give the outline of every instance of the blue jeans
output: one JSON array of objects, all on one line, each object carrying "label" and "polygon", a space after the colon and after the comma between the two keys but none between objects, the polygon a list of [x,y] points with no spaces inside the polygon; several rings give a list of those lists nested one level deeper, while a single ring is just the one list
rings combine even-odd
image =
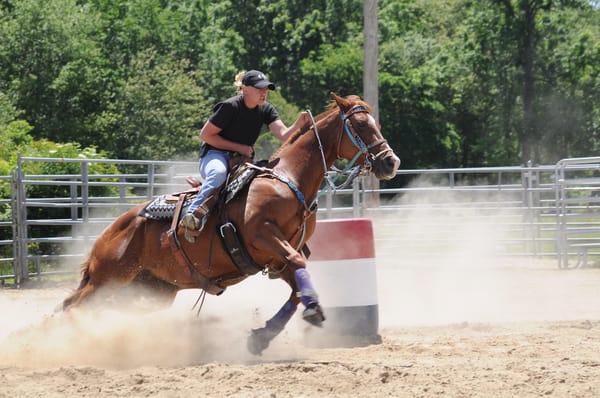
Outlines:
[{"label": "blue jeans", "polygon": [[204,156],[200,158],[199,167],[200,175],[203,179],[203,183],[198,194],[188,209],[188,213],[192,213],[216,190],[222,185],[224,184],[227,178],[230,153],[225,151],[210,149]]}]

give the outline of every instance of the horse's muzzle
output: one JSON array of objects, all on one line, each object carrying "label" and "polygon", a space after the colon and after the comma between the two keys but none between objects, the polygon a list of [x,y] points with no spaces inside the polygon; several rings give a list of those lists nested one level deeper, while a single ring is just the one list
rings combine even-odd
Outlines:
[{"label": "horse's muzzle", "polygon": [[392,152],[390,150],[390,153],[386,155],[374,160],[372,166],[372,170],[375,175],[378,179],[387,180],[394,178],[399,167],[401,162],[399,158]]}]

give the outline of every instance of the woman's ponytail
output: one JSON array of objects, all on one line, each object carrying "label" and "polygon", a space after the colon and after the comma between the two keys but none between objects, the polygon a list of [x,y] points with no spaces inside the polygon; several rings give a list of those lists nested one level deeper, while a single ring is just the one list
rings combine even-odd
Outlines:
[{"label": "woman's ponytail", "polygon": [[246,71],[240,71],[240,72],[236,74],[234,83],[233,83],[236,88],[237,92],[241,92],[242,88],[242,81]]}]

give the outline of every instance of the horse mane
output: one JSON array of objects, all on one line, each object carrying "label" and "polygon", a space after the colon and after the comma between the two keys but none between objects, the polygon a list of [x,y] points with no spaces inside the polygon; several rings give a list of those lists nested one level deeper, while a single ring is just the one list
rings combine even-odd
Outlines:
[{"label": "horse mane", "polygon": [[[292,134],[269,159],[271,161],[277,158],[280,152],[286,147],[294,143],[297,139],[303,135],[313,127],[311,123],[309,123],[292,133]],[[339,107],[336,101],[333,99],[330,100],[325,109],[325,111],[317,115],[315,119],[315,124],[319,121],[328,117],[339,110]],[[352,105],[360,105],[366,107],[371,113],[371,107],[358,96],[354,95],[351,95],[344,98],[354,104]]]}]

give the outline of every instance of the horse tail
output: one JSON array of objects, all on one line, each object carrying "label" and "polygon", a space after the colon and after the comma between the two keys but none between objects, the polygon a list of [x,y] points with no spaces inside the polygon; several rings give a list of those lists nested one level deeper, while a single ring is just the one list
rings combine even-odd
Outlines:
[{"label": "horse tail", "polygon": [[75,301],[78,300],[81,295],[83,290],[88,284],[90,280],[89,266],[91,261],[90,256],[82,263],[81,268],[81,275],[82,275],[80,283],[77,289],[76,289],[66,298],[63,301],[56,309],[55,307],[55,312],[65,311],[72,306]]},{"label": "horse tail", "polygon": [[90,265],[91,260],[89,256],[88,257],[82,264],[81,267],[81,281],[79,286],[76,290],[81,290],[82,288],[86,286],[90,279],[89,267]]}]

